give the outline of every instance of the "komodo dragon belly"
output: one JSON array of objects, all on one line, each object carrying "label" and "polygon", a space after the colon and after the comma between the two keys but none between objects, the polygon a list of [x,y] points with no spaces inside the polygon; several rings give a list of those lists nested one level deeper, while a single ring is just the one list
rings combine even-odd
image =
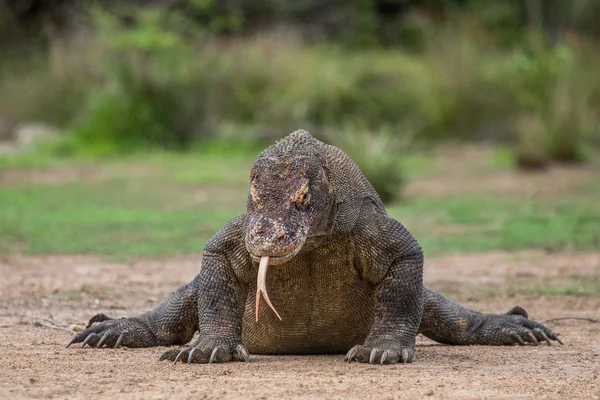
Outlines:
[{"label": "komodo dragon belly", "polygon": [[256,283],[250,287],[245,309],[243,327],[243,342],[252,354],[294,354],[345,353],[354,345],[363,343],[373,323],[374,286],[360,279],[358,273],[354,267],[347,243],[338,243],[319,247],[308,252],[303,252],[287,263],[270,267],[267,278],[267,286],[270,299],[281,316],[281,322],[262,300],[259,304],[259,322],[255,321],[255,301]]}]

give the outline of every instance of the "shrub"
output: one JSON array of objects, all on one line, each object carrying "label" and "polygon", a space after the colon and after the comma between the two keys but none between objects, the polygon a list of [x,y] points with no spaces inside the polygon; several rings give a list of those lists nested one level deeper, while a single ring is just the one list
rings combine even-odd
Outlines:
[{"label": "shrub", "polygon": [[[590,131],[597,130],[600,80],[596,76],[598,57],[577,42],[533,51],[498,46],[478,24],[444,24],[423,37],[419,53],[410,53],[399,48],[352,49],[333,44],[307,44],[291,33],[273,32],[249,37],[212,37],[210,29],[236,32],[236,18],[223,20],[226,28],[193,25],[176,13],[164,13],[145,7],[124,16],[93,12],[95,30],[76,47],[58,46],[39,67],[14,76],[4,75],[0,98],[0,111],[19,120],[37,118],[69,129],[68,143],[98,153],[131,151],[146,147],[184,149],[216,136],[257,141],[266,136],[278,136],[301,127],[326,131],[354,130],[374,133],[378,143],[407,129],[416,140],[468,140],[477,139],[510,140],[515,144],[515,159],[581,161]],[[195,2],[195,17],[219,20],[220,11],[204,0]],[[236,135],[230,127],[243,127]]]},{"label": "shrub", "polygon": [[545,135],[545,126],[544,121],[534,114],[519,117],[515,123],[515,128],[517,137],[517,141],[513,148],[515,161],[518,167],[525,169],[539,169],[547,167],[551,161],[545,145],[546,138]]},{"label": "shrub", "polygon": [[409,149],[413,138],[410,131],[400,132],[392,128],[382,128],[376,131],[372,131],[351,126],[348,126],[342,130],[329,131],[326,135],[330,143],[343,150],[358,166],[376,190],[383,202],[387,203],[401,199],[403,186],[407,183],[403,160]]},{"label": "shrub", "polygon": [[0,74],[0,115],[16,122],[23,121],[39,121],[52,124],[60,128],[67,127],[77,115],[81,104],[85,103],[86,99],[89,94],[94,78],[78,54],[80,49],[78,43],[56,42],[51,47],[47,55],[43,57],[39,54],[28,54],[24,59],[16,59],[4,60]]},{"label": "shrub", "polygon": [[136,13],[136,24],[133,28],[122,25],[116,18],[100,12],[96,13],[97,34],[91,44],[95,51],[90,58],[94,58],[99,68],[101,84],[89,97],[81,116],[74,124],[70,132],[81,145],[97,153],[105,153],[131,151],[141,148],[154,147],[181,149],[191,146],[197,137],[206,134],[208,96],[206,79],[211,77],[204,73],[205,63],[194,59],[193,50],[180,33],[166,28],[157,10],[151,9]]},{"label": "shrub", "polygon": [[546,164],[551,160],[562,162],[583,162],[585,153],[583,150],[588,142],[590,134],[598,124],[598,115],[593,104],[593,96],[600,85],[595,72],[596,62],[582,60],[583,48],[578,55],[572,48],[560,45],[550,49],[527,53],[521,51],[515,52],[505,62],[487,70],[492,88],[506,106],[506,114],[514,120],[513,133],[515,140],[515,159],[521,168],[538,167]]}]

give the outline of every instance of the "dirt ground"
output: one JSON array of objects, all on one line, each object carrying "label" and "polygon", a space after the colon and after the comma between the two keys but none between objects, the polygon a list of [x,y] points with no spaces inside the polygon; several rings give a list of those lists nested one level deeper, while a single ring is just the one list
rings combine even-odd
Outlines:
[{"label": "dirt ground", "polygon": [[[136,349],[116,349],[64,348],[72,334],[67,329],[84,324],[91,315],[101,311],[116,317],[132,315],[154,307],[177,286],[190,280],[197,272],[199,261],[197,257],[140,260],[124,263],[103,261],[95,257],[71,256],[30,257],[11,255],[0,260],[0,397],[5,398],[218,398],[350,398],[373,399],[420,398],[466,399],[475,398],[600,398],[600,325],[576,320],[550,322],[550,326],[562,335],[565,345],[513,347],[456,347],[439,345],[419,336],[415,361],[409,365],[375,366],[343,363],[343,355],[321,356],[251,356],[251,362],[214,365],[175,365],[157,360],[164,348]],[[597,277],[600,273],[600,254],[545,254],[541,252],[493,253],[447,256],[427,260],[425,279],[427,286],[461,300],[463,304],[479,310],[503,312],[516,304],[524,306],[532,318],[538,320],[569,316],[599,318],[600,296],[549,296],[513,289],[516,283],[529,287],[559,280],[570,274]]]}]

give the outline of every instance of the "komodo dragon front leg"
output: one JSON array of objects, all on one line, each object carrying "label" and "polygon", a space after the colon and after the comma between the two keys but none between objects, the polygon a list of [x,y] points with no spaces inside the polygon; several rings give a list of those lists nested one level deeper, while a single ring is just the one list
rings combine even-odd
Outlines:
[{"label": "komodo dragon front leg", "polygon": [[67,347],[74,343],[82,342],[92,347],[147,347],[165,345],[181,345],[189,342],[197,330],[200,334],[196,343],[187,349],[182,350],[172,349],[165,352],[159,359],[192,363],[224,362],[233,360],[248,361],[249,355],[242,343],[242,319],[244,302],[247,292],[247,286],[240,283],[236,278],[227,258],[222,254],[204,251],[200,272],[192,282],[181,287],[164,302],[155,309],[137,317],[113,319],[101,314],[92,317],[87,329],[74,335]]},{"label": "komodo dragon front leg", "polygon": [[197,311],[200,319],[198,340],[188,348],[180,351],[175,349],[167,351],[159,359],[191,363],[200,363],[238,361],[249,361],[248,351],[242,343],[242,325],[244,308],[248,287],[237,280],[229,260],[225,255],[204,251],[201,270],[199,274],[199,292],[204,294],[199,298]]},{"label": "komodo dragon front leg", "polygon": [[363,278],[375,285],[375,318],[369,334],[362,345],[355,346],[346,354],[346,360],[381,364],[413,361],[415,339],[420,325],[423,306],[423,253],[419,244],[403,225],[381,213],[373,203],[368,202],[361,212],[353,237],[355,251],[354,258]]},{"label": "komodo dragon front leg", "polygon": [[199,273],[193,281],[181,287],[155,309],[136,317],[115,319],[99,314],[93,317],[85,330],[74,335],[67,347],[74,343],[82,343],[91,347],[144,347],[185,344],[191,340],[196,331],[200,333],[198,341],[190,348],[182,351],[170,350],[162,355],[161,359],[195,362],[242,360],[248,361],[248,352],[241,346],[242,318],[245,299],[247,295],[248,284],[240,281],[240,277],[253,278],[252,262],[243,245],[243,232],[247,222],[245,214],[232,219],[212,238],[206,244]]},{"label": "komodo dragon front leg", "polygon": [[251,259],[245,248],[243,239],[248,217],[244,213],[230,221],[206,243],[203,254],[202,263],[197,279],[198,298],[196,312],[198,319],[198,339],[194,344],[183,350],[172,349],[164,353],[159,359],[192,363],[204,363],[236,361],[249,361],[248,351],[242,343],[242,331],[245,302],[248,292],[249,282],[256,278]]}]

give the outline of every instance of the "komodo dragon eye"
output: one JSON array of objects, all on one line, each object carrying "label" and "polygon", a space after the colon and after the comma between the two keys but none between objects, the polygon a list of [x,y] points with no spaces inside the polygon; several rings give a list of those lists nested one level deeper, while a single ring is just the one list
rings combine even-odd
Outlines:
[{"label": "komodo dragon eye", "polygon": [[308,183],[308,181],[304,183],[300,189],[298,189],[292,198],[292,200],[297,208],[300,209],[305,209],[308,205],[310,201],[311,196],[309,192]]},{"label": "komodo dragon eye", "polygon": [[309,193],[305,193],[302,197],[299,202],[295,202],[296,207],[299,209],[306,209],[309,205],[311,196]]}]

